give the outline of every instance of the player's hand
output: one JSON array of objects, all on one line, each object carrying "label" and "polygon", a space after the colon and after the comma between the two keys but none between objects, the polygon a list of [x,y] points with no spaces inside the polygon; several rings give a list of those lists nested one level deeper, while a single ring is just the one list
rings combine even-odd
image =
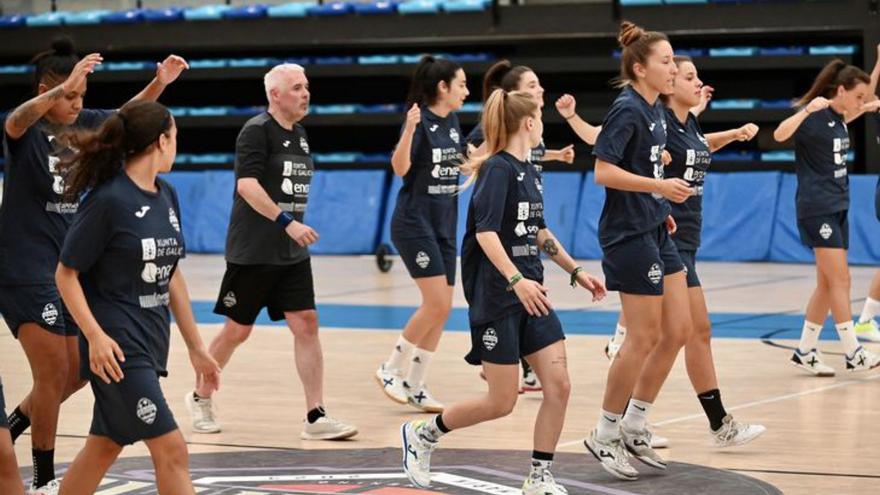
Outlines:
[{"label": "player's hand", "polygon": [[420,123],[421,119],[421,112],[419,107],[417,104],[413,104],[411,108],[408,111],[406,117],[405,129],[410,132],[415,130],[416,126]]},{"label": "player's hand", "polygon": [[810,101],[806,107],[806,111],[809,113],[813,113],[824,109],[829,107],[830,101],[822,96],[814,98],[812,101]]},{"label": "player's hand", "polygon": [[662,163],[664,166],[668,166],[672,161],[672,157],[668,150],[664,150],[661,155],[661,159]]},{"label": "player's hand", "polygon": [[742,142],[751,140],[755,137],[759,130],[758,126],[752,123],[749,123],[744,125],[737,130],[736,137],[737,140]]},{"label": "player's hand", "polygon": [[594,276],[589,274],[585,271],[580,271],[577,275],[576,280],[578,284],[592,293],[592,302],[597,302],[603,299],[606,295],[607,291],[603,281]]},{"label": "player's hand", "polygon": [[537,317],[549,315],[552,306],[546,295],[548,289],[537,282],[529,279],[524,278],[512,286],[516,295],[523,305],[529,315]]},{"label": "player's hand", "polygon": [[556,100],[555,105],[558,111],[563,118],[568,119],[572,118],[576,113],[576,100],[571,94],[565,94]]},{"label": "player's hand", "polygon": [[665,223],[667,230],[670,235],[675,234],[676,231],[677,233],[677,224],[673,217],[670,215],[666,218]]},{"label": "player's hand", "polygon": [[162,85],[168,85],[174,82],[184,70],[189,69],[189,65],[183,57],[171,54],[162,62],[157,64],[156,78]]},{"label": "player's hand", "polygon": [[86,79],[88,75],[94,72],[94,68],[102,63],[103,59],[99,53],[92,53],[87,55],[76,64],[67,78],[62,85],[66,94],[75,91]]},{"label": "player's hand", "polygon": [[89,352],[89,363],[91,371],[107,384],[114,382],[119,382],[125,377],[119,364],[126,360],[121,349],[117,343],[101,330],[99,333],[88,342]]},{"label": "player's hand", "polygon": [[682,203],[693,194],[693,190],[687,182],[679,178],[670,178],[668,179],[663,179],[658,181],[658,193],[669,200],[678,203]]},{"label": "player's hand", "polygon": [[568,164],[572,164],[575,158],[574,144],[571,144],[559,150],[560,154],[560,161]]},{"label": "player's hand", "polygon": [[314,244],[319,238],[319,237],[316,231],[310,227],[302,223],[293,220],[286,228],[285,231],[299,246],[304,247]]},{"label": "player's hand", "polygon": [[192,350],[189,353],[190,360],[194,370],[199,378],[199,383],[203,383],[213,391],[219,390],[221,369],[219,365],[204,346],[198,349]]}]

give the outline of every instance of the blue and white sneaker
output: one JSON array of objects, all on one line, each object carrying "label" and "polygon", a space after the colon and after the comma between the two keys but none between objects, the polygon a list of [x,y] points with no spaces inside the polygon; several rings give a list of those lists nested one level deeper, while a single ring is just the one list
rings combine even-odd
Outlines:
[{"label": "blue and white sneaker", "polygon": [[853,356],[845,356],[846,369],[851,372],[866,371],[877,367],[880,363],[880,357],[861,346],[860,346],[853,352]]},{"label": "blue and white sneaker", "polygon": [[835,376],[835,370],[823,362],[820,352],[815,348],[803,354],[799,349],[795,349],[794,353],[790,359],[792,365],[805,371],[806,372],[819,377],[831,377]]},{"label": "blue and white sneaker", "polygon": [[405,423],[401,427],[402,447],[404,471],[411,483],[415,486],[421,488],[428,488],[431,482],[430,465],[430,458],[433,451],[437,447],[437,442],[429,442],[419,435],[418,430],[426,425],[426,421],[414,421]]}]

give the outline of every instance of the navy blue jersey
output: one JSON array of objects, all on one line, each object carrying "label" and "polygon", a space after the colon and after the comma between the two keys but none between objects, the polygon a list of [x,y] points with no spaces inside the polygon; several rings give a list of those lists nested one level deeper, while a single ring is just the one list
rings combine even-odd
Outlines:
[{"label": "navy blue jersey", "polygon": [[458,118],[453,112],[445,117],[438,117],[426,107],[421,107],[421,123],[416,128],[412,139],[411,154],[411,167],[403,178],[403,184],[398,195],[391,225],[393,238],[402,239],[430,238],[455,239],[457,226],[459,167],[463,161],[463,144]]},{"label": "navy blue jersey", "polygon": [[[539,145],[531,150],[529,160],[532,163],[539,175],[543,172],[543,165],[539,162],[543,161],[547,149],[543,140],[543,138]],[[466,141],[476,147],[479,147],[485,140],[481,123],[478,123],[467,136]]]},{"label": "navy blue jersey", "polygon": [[[54,284],[54,276],[65,235],[79,204],[62,199],[65,187],[63,175],[59,167],[61,160],[69,156],[73,151],[63,145],[52,126],[43,120],[31,126],[19,139],[13,139],[4,132],[5,173],[0,211],[0,285],[25,285]],[[103,110],[82,110],[70,129],[96,129],[112,112]]]},{"label": "navy blue jersey", "polygon": [[[86,196],[81,208],[67,235],[61,255],[62,264],[78,271],[88,305],[103,330],[120,345],[126,359],[122,367],[151,367],[164,376],[168,353],[170,327],[169,308],[169,283],[179,261],[185,254],[184,240],[181,232],[179,204],[173,186],[157,178],[158,193],[141,190],[124,171],[115,177]],[[84,352],[82,373],[88,371],[87,343],[81,335],[81,348]]]},{"label": "navy blue jersey", "polygon": [[[273,201],[284,211],[292,213],[298,222],[302,222],[306,209],[314,167],[305,129],[297,123],[291,130],[283,128],[267,111],[247,120],[236,140],[235,179],[255,178]],[[308,248],[300,246],[272,219],[266,218],[252,207],[236,192],[234,196],[226,242],[226,260],[231,263],[243,265],[269,264],[274,265],[293,265],[309,258]]]},{"label": "navy blue jersey", "polygon": [[491,262],[477,242],[476,234],[482,232],[497,232],[507,254],[525,278],[543,283],[543,270],[537,238],[538,231],[545,228],[543,209],[543,200],[538,176],[530,163],[520,161],[506,152],[501,152],[484,163],[475,184],[467,215],[467,226],[462,246],[462,272],[464,292],[469,305],[469,315],[471,326],[488,323],[508,313],[522,309],[521,304],[514,292],[507,290],[508,281]]},{"label": "navy blue jersey", "polygon": [[671,163],[665,167],[665,176],[676,177],[687,181],[694,190],[694,194],[681,204],[671,203],[671,211],[677,225],[677,230],[673,237],[678,248],[696,250],[700,245],[701,235],[703,186],[706,174],[711,163],[711,154],[708,142],[704,136],[697,119],[692,113],[688,112],[686,122],[682,124],[671,109],[666,108],[668,131],[666,148],[672,157]]},{"label": "navy blue jersey", "polygon": [[812,113],[804,120],[795,133],[796,170],[798,181],[796,200],[798,218],[806,218],[843,211],[849,209],[849,183],[847,167],[847,155],[850,145],[848,130],[844,118],[829,107]]},{"label": "navy blue jersey", "polygon": [[[664,169],[661,158],[667,139],[665,112],[659,99],[651,106],[633,87],[627,86],[621,92],[612,105],[603,122],[602,129],[592,153],[598,158],[639,176],[660,179],[664,179]],[[603,248],[657,228],[671,212],[669,202],[659,194],[622,191],[606,187],[606,197],[599,224],[599,241]]]}]

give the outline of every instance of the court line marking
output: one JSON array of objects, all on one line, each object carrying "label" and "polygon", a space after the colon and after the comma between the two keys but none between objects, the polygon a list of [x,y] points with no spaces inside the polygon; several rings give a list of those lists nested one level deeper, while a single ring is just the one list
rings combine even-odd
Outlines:
[{"label": "court line marking", "polygon": [[[839,382],[833,384],[784,395],[777,396],[750,402],[727,408],[728,411],[735,411],[749,408],[783,401],[823,392],[856,384],[862,384],[873,380],[880,379],[880,373],[869,377],[858,379],[852,379]],[[692,420],[705,418],[705,414],[699,413],[651,423],[655,426],[663,426]],[[580,439],[559,444],[557,448],[562,448],[582,444],[584,437]]]},{"label": "court line marking", "polygon": [[769,470],[767,469],[750,469],[746,468],[738,469],[733,468],[725,470],[731,471],[742,472],[760,473],[805,476],[823,476],[838,477],[855,478],[876,479],[880,479],[880,475],[861,474],[841,473],[814,472],[804,471]]}]

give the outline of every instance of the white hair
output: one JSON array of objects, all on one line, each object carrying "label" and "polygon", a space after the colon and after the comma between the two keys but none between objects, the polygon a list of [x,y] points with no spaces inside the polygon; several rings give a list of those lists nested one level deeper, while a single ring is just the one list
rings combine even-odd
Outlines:
[{"label": "white hair", "polygon": [[301,65],[289,63],[285,63],[274,66],[264,77],[264,84],[268,103],[271,103],[271,89],[278,89],[284,79],[285,75],[291,72],[300,72],[305,73],[305,69]]}]

